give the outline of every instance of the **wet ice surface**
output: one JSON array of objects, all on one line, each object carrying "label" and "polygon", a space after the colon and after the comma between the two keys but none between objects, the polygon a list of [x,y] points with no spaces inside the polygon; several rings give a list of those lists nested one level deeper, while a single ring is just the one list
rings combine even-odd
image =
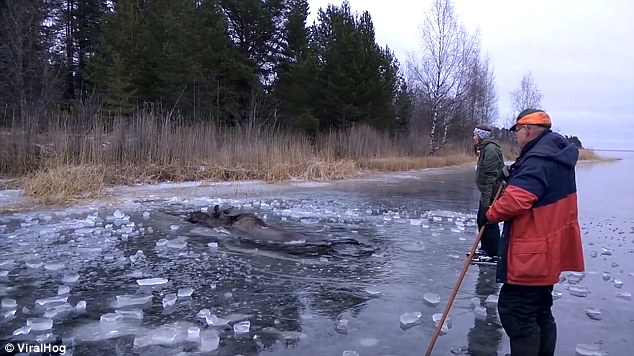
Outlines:
[{"label": "wet ice surface", "polygon": [[[322,184],[307,184],[239,196],[234,189],[230,194],[208,191],[193,195],[170,192],[119,201],[116,205],[98,205],[67,210],[15,214],[0,216],[0,232],[4,248],[0,253],[0,338],[26,340],[59,339],[73,346],[76,355],[270,354],[275,355],[415,355],[426,349],[476,233],[475,214],[478,196],[472,181],[473,170],[461,168],[438,172],[409,173]],[[626,192],[612,193],[600,190],[620,183],[608,184],[602,172],[615,172],[614,167],[580,166],[578,178],[587,272],[563,274],[553,293],[559,330],[557,351],[562,354],[634,354],[634,310],[630,295],[634,290],[634,225],[631,203],[621,201]],[[507,338],[502,330],[496,312],[498,288],[493,267],[470,267],[433,354],[502,355],[509,351]],[[329,251],[302,253],[302,246],[265,246],[242,243],[226,231],[194,226],[171,214],[205,208],[216,203],[234,205],[259,214],[265,221],[308,234],[325,236],[331,239],[356,239],[362,245],[337,244]],[[632,160],[615,163],[632,165]]]}]

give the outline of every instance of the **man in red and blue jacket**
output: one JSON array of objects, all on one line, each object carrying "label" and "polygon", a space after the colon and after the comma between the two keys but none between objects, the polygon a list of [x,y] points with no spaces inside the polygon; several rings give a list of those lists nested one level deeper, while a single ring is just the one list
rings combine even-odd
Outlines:
[{"label": "man in red and blue jacket", "polygon": [[578,214],[575,168],[578,158],[578,148],[562,136],[550,130],[551,120],[546,112],[536,109],[526,109],[520,113],[510,131],[515,133],[521,152],[515,163],[511,165],[506,189],[500,198],[494,202],[485,215],[490,224],[505,221],[500,243],[500,251],[497,269],[497,283],[503,283],[499,296],[498,311],[502,325],[510,340],[512,356],[531,356],[554,355],[557,335],[557,329],[551,310],[553,303],[552,295],[553,285],[558,283],[561,271],[585,271]]}]

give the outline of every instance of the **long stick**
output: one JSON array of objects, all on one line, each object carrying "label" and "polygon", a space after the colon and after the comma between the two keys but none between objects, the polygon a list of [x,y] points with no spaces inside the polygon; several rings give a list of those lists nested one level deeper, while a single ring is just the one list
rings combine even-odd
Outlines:
[{"label": "long stick", "polygon": [[[481,228],[473,244],[468,257],[464,262],[462,270],[451,294],[448,302],[436,327],[434,334],[426,351],[425,356],[430,356],[432,351],[439,336],[447,316],[465,276],[472,259],[479,243],[487,226],[485,223]],[[494,201],[499,197],[505,185],[501,184],[495,196]]]}]

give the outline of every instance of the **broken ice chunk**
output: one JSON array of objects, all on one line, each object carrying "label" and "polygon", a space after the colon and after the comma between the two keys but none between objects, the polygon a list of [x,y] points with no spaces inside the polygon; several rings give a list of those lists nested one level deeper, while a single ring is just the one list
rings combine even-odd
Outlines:
[{"label": "broken ice chunk", "polygon": [[181,225],[174,224],[170,225],[170,229],[173,231],[177,230],[181,227],[179,226]]},{"label": "broken ice chunk", "polygon": [[478,318],[483,319],[487,317],[487,312],[486,307],[482,306],[475,306],[474,309],[474,313]]},{"label": "broken ice chunk", "polygon": [[601,256],[602,255],[612,255],[612,250],[611,250],[607,248],[602,248]]},{"label": "broken ice chunk", "polygon": [[75,309],[79,311],[85,311],[86,309],[86,301],[84,300],[79,300],[75,306]]},{"label": "broken ice chunk", "polygon": [[59,304],[57,303],[53,303],[56,305],[48,307],[43,316],[46,318],[54,318],[62,314],[73,311],[73,307],[68,303],[63,303]]},{"label": "broken ice chunk", "polygon": [[28,318],[26,322],[27,326],[30,326],[31,330],[34,331],[42,331],[49,330],[52,328],[53,324],[53,320],[49,318]]},{"label": "broken ice chunk", "polygon": [[36,269],[42,267],[43,263],[44,262],[37,261],[39,262],[26,262],[25,264],[27,268]]},{"label": "broken ice chunk", "polygon": [[177,295],[179,298],[190,297],[193,293],[193,289],[188,287],[189,288],[184,288],[178,289],[177,294]]},{"label": "broken ice chunk", "polygon": [[[448,331],[452,326],[452,322],[451,318],[447,316],[441,328],[441,332],[444,333],[448,332]],[[442,317],[442,313],[436,313],[432,315],[432,319],[436,327],[437,327]]]},{"label": "broken ice chunk", "polygon": [[122,320],[123,316],[119,314],[113,313],[107,313],[100,316],[100,323],[103,324],[110,324],[118,322]]},{"label": "broken ice chunk", "polygon": [[431,305],[436,305],[440,303],[440,297],[438,294],[432,293],[425,293],[423,297],[426,302]]},{"label": "broken ice chunk", "polygon": [[54,335],[51,333],[46,333],[44,334],[36,335],[35,340],[40,343],[47,342],[47,341],[49,342],[53,340]]},{"label": "broken ice chunk", "polygon": [[586,274],[584,273],[586,272],[568,272],[568,277],[572,277],[575,278],[580,279],[580,280],[584,278]]},{"label": "broken ice chunk", "polygon": [[142,320],[144,315],[143,310],[139,309],[115,309],[115,314],[119,316],[122,320],[123,319]]},{"label": "broken ice chunk", "polygon": [[602,277],[603,280],[608,281],[611,279],[611,273],[609,272],[603,272]]},{"label": "broken ice chunk", "polygon": [[63,263],[47,263],[44,265],[44,269],[46,270],[53,271],[57,271],[63,268],[65,264]]},{"label": "broken ice chunk", "polygon": [[134,341],[134,347],[144,347],[150,345],[172,345],[181,341],[184,340],[185,336],[186,336],[181,327],[178,323],[160,326],[159,328],[150,331],[145,335],[141,336],[137,336]]},{"label": "broken ice chunk", "polygon": [[156,240],[156,245],[157,247],[166,246],[168,244],[168,240],[163,238],[162,238],[157,241]]},{"label": "broken ice chunk", "polygon": [[409,312],[401,314],[400,319],[401,327],[403,328],[410,327],[420,322],[422,315],[420,312]]},{"label": "broken ice chunk", "polygon": [[579,286],[570,286],[569,291],[571,295],[579,297],[586,297],[589,291],[588,291],[587,287]]},{"label": "broken ice chunk", "polygon": [[243,321],[235,324],[233,325],[234,333],[237,334],[241,334],[248,333],[250,329],[250,322],[248,319],[247,321]]},{"label": "broken ice chunk", "polygon": [[153,296],[151,295],[124,295],[116,296],[117,302],[116,307],[120,308],[128,306],[137,305],[142,305],[150,302]]},{"label": "broken ice chunk", "polygon": [[187,340],[190,341],[194,341],[196,342],[200,340],[200,328],[196,326],[189,326],[187,330]]},{"label": "broken ice chunk", "polygon": [[181,239],[172,239],[174,240],[169,240],[166,244],[167,247],[169,248],[178,249],[182,249],[186,247],[188,243],[185,241]]},{"label": "broken ice chunk", "polygon": [[118,209],[114,211],[113,216],[116,219],[122,219],[126,216],[125,215],[121,210]]},{"label": "broken ice chunk", "polygon": [[602,314],[600,309],[592,307],[590,307],[586,309],[585,312],[588,317],[593,320],[601,320],[602,318]]},{"label": "broken ice chunk", "polygon": [[5,298],[3,298],[1,302],[1,307],[4,309],[13,309],[17,308],[17,303],[15,299]]},{"label": "broken ice chunk", "polygon": [[205,318],[210,315],[210,313],[209,309],[205,309],[207,308],[200,310],[197,315],[197,317]]},{"label": "broken ice chunk", "polygon": [[15,260],[6,260],[4,261],[0,261],[0,268],[8,269],[9,270],[14,268]]},{"label": "broken ice chunk", "polygon": [[36,300],[36,305],[40,306],[44,306],[51,303],[59,302],[63,302],[63,303],[67,302],[68,298],[68,296],[55,296],[57,297],[52,297],[40,299]]},{"label": "broken ice chunk", "polygon": [[340,319],[335,327],[335,331],[342,334],[347,334],[348,332],[348,325],[349,321],[346,319]]},{"label": "broken ice chunk", "polygon": [[141,279],[137,280],[137,283],[142,286],[146,286],[159,285],[166,284],[169,280],[165,278],[148,278],[146,279]]},{"label": "broken ice chunk", "polygon": [[176,303],[177,299],[177,295],[173,293],[170,293],[165,296],[162,302],[164,308],[166,308],[172,306]]},{"label": "broken ice chunk", "polygon": [[607,352],[601,350],[600,346],[595,344],[591,345],[587,344],[577,344],[576,347],[576,355],[579,356],[607,356]]},{"label": "broken ice chunk", "polygon": [[220,339],[217,333],[213,330],[203,330],[200,334],[200,352],[208,352],[216,350],[218,348]]},{"label": "broken ice chunk", "polygon": [[499,297],[496,295],[491,294],[486,298],[485,303],[487,307],[493,307],[497,306]]},{"label": "broken ice chunk", "polygon": [[381,291],[378,286],[376,286],[372,285],[374,286],[369,286],[365,289],[366,293],[367,293],[372,296],[376,296],[381,295],[382,292]]},{"label": "broken ice chunk", "polygon": [[618,292],[617,294],[616,292],[616,297],[622,299],[630,301],[632,297],[631,293],[627,292]]},{"label": "broken ice chunk", "polygon": [[74,273],[72,274],[65,274],[62,278],[62,282],[65,283],[73,283],[77,282],[80,276],[79,275],[79,274]]},{"label": "broken ice chunk", "polygon": [[65,295],[69,293],[70,291],[70,287],[66,285],[59,285],[58,288],[58,295]]},{"label": "broken ice chunk", "polygon": [[344,352],[343,350],[342,356],[359,356],[359,353],[357,351],[351,350],[345,350]]},{"label": "broken ice chunk", "polygon": [[619,279],[614,279],[614,287],[621,289],[623,285],[623,281]]},{"label": "broken ice chunk", "polygon": [[31,330],[31,326],[27,326],[29,325],[25,326],[24,326],[15,330],[12,335],[15,336],[20,335],[24,335],[29,334]]},{"label": "broken ice chunk", "polygon": [[211,326],[227,326],[229,322],[229,320],[227,319],[223,319],[219,318],[214,314],[210,314],[205,317],[207,324]]},{"label": "broken ice chunk", "polygon": [[562,297],[562,292],[559,291],[555,289],[554,288],[552,292],[551,292],[553,299],[554,300],[558,299]]},{"label": "broken ice chunk", "polygon": [[1,318],[0,319],[0,320],[4,319],[6,320],[4,321],[13,319],[16,313],[16,309],[12,309],[5,311]]}]

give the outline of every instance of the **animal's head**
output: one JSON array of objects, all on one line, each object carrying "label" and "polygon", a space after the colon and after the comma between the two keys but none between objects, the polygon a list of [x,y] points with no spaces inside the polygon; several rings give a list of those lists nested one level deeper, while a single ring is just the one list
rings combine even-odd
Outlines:
[{"label": "animal's head", "polygon": [[211,214],[211,216],[216,218],[220,217],[221,212],[219,206],[220,205],[215,205]]}]

